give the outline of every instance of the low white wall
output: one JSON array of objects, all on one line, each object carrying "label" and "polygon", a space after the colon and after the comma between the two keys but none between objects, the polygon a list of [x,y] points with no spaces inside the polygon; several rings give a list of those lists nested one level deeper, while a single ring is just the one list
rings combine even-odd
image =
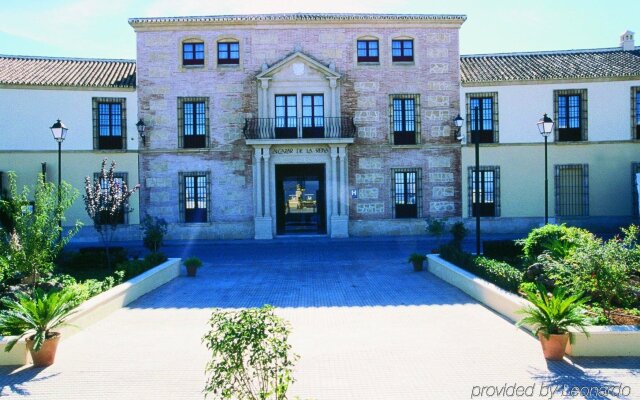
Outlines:
[{"label": "low white wall", "polygon": [[[427,255],[428,261],[428,271],[448,283],[456,287],[515,323],[523,317],[515,311],[530,305],[528,301],[478,277],[471,273],[460,268],[436,255]],[[567,354],[574,356],[640,356],[640,327],[634,326],[591,326],[586,329],[590,335],[589,339],[582,333],[572,330],[573,344],[569,343],[567,347]]]},{"label": "low white wall", "polygon": [[[67,323],[72,324],[55,330],[62,332],[62,341],[115,311],[124,307],[138,298],[179,276],[180,272],[180,258],[171,258],[165,262],[121,284],[88,300],[76,308],[74,314],[67,319]],[[5,352],[4,349],[9,338],[3,336],[0,340],[0,365],[22,365],[28,363],[30,359],[24,340],[19,341],[10,352]]]}]

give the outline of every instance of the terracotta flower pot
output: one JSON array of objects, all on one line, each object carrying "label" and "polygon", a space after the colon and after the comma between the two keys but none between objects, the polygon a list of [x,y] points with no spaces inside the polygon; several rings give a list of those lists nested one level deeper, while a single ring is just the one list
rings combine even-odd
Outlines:
[{"label": "terracotta flower pot", "polygon": [[569,339],[569,333],[559,334],[554,334],[550,335],[548,340],[541,331],[538,335],[543,351],[544,357],[549,360],[562,360],[565,354],[565,350]]},{"label": "terracotta flower pot", "polygon": [[187,274],[188,277],[195,277],[198,268],[194,266],[186,266]]},{"label": "terracotta flower pot", "polygon": [[422,271],[423,267],[423,261],[419,260],[421,261],[415,260],[417,261],[412,261],[413,267],[415,272]]},{"label": "terracotta flower pot", "polygon": [[58,344],[60,339],[60,333],[56,332],[51,332],[51,337],[47,338],[44,342],[42,346],[39,351],[35,352],[33,349],[33,337],[26,339],[26,344],[32,358],[34,366],[40,367],[51,366],[54,362]]}]

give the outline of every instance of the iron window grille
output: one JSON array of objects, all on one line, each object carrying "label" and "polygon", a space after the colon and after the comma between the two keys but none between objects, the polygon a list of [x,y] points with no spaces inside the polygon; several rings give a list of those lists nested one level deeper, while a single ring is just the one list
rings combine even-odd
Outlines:
[{"label": "iron window grille", "polygon": [[[122,190],[124,186],[128,186],[128,173],[124,172],[114,172],[113,174],[116,187],[114,188],[117,190]],[[117,224],[128,224],[128,212],[125,211],[128,210],[128,204],[123,204],[121,208],[114,218]],[[100,173],[96,172],[93,175],[94,181],[99,180],[100,187],[103,195],[104,196],[108,195],[109,189],[108,181],[104,179],[100,179]],[[107,215],[105,211],[105,215],[100,218],[104,220],[104,223],[109,223],[108,213]]]},{"label": "iron window grille", "polygon": [[493,92],[489,93],[466,93],[466,125],[467,130],[470,134],[471,143],[475,143],[477,134],[480,143],[497,143],[499,140],[498,130],[499,126],[498,115],[498,92]]},{"label": "iron window grille", "polygon": [[219,42],[217,46],[218,64],[236,65],[239,64],[239,42]]},{"label": "iron window grille", "polygon": [[208,210],[210,209],[210,174],[206,171],[201,171],[197,172],[179,172],[179,199],[180,221],[186,223],[209,222]]},{"label": "iron window grille", "polygon": [[487,217],[500,217],[500,170],[499,166],[480,166],[479,172],[480,188],[478,195],[475,191],[476,186],[475,173],[475,167],[468,167],[468,193],[469,215],[475,217],[478,212],[480,216]]},{"label": "iron window grille", "polygon": [[631,178],[632,198],[633,214],[635,218],[640,217],[638,191],[638,182],[636,182],[636,178],[637,174],[640,174],[640,162],[633,162],[631,166]]},{"label": "iron window grille", "polygon": [[297,138],[297,99],[296,95],[275,95],[275,137],[279,139],[284,138]]},{"label": "iron window grille", "polygon": [[182,61],[183,65],[204,65],[204,57],[205,53],[204,48],[204,43],[200,42],[196,42],[194,43],[183,43],[183,59]]},{"label": "iron window grille", "polygon": [[379,62],[379,40],[357,40],[357,62]]},{"label": "iron window grille", "polygon": [[202,97],[178,97],[178,108],[177,112],[178,118],[178,144],[180,148],[204,148],[208,147],[209,139],[209,99]]},{"label": "iron window grille", "polygon": [[115,98],[93,97],[92,102],[94,150],[126,150],[126,98]]},{"label": "iron window grille", "polygon": [[640,87],[631,87],[631,131],[631,138],[635,140],[640,140]]},{"label": "iron window grille", "polygon": [[392,169],[392,204],[393,202],[392,212],[394,218],[420,218],[422,215],[422,178],[421,169],[417,168],[411,168],[409,169]]},{"label": "iron window grille", "polygon": [[586,141],[588,137],[587,132],[587,89],[577,89],[575,90],[555,90],[554,93],[555,135],[556,141]]},{"label": "iron window grille", "polygon": [[409,62],[414,61],[414,51],[413,40],[392,40],[392,62]]},{"label": "iron window grille", "polygon": [[588,164],[568,164],[564,165],[555,165],[555,215],[563,217],[576,217],[589,215],[589,177]]},{"label": "iron window grille", "polygon": [[420,101],[420,96],[416,94],[395,94],[390,96],[389,116],[391,124],[392,142],[395,145],[412,145],[419,144],[421,140]]}]

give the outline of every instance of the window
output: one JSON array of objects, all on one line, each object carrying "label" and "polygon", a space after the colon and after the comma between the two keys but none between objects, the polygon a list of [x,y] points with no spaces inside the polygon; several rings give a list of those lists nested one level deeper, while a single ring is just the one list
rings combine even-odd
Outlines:
[{"label": "window", "polygon": [[[117,193],[121,193],[126,188],[128,179],[128,174],[125,172],[114,172],[114,181],[115,187],[113,188]],[[127,204],[123,204],[120,209],[118,213],[114,214],[114,219],[112,220],[118,224],[122,224],[126,223],[127,212],[125,212],[128,206]],[[104,196],[108,195],[110,189],[108,184],[108,180],[100,178],[100,173],[95,172],[94,175],[94,181],[99,180],[101,191]],[[100,217],[104,224],[112,223],[109,219],[109,214],[106,212]]]},{"label": "window", "polygon": [[179,147],[184,148],[204,148],[208,147],[209,122],[208,109],[208,98],[184,97],[178,97],[178,119]]},{"label": "window", "polygon": [[639,195],[640,191],[640,162],[633,162],[632,165],[631,178],[633,205],[633,215],[638,218],[640,215]]},{"label": "window", "polygon": [[322,94],[315,95],[302,95],[302,132],[303,138],[320,138],[324,137],[324,99]]},{"label": "window", "polygon": [[275,134],[276,138],[297,138],[297,99],[296,95],[275,95]]},{"label": "window", "polygon": [[419,102],[419,95],[390,95],[390,110],[391,130],[393,134],[393,145],[412,145],[420,143],[420,125]]},{"label": "window", "polygon": [[126,149],[126,98],[92,98],[93,110],[93,122],[94,144],[94,149],[101,150]]},{"label": "window", "polygon": [[588,164],[568,164],[566,165],[555,165],[555,212],[557,216],[569,217],[580,216],[589,216],[589,193]]},{"label": "window", "polygon": [[183,43],[183,65],[204,65],[204,43]]},{"label": "window", "polygon": [[413,44],[413,40],[392,40],[392,62],[409,62],[414,61]]},{"label": "window", "polygon": [[480,143],[498,143],[498,106],[497,101],[498,97],[498,93],[469,93],[466,95],[467,125],[467,130],[470,134],[471,143],[475,143],[476,134]]},{"label": "window", "polygon": [[417,218],[421,216],[422,195],[421,174],[421,169],[392,169],[392,184],[393,212],[395,218]]},{"label": "window", "polygon": [[585,88],[578,90],[558,90],[554,91],[554,102],[556,137],[556,141],[580,141],[587,140],[587,92]]},{"label": "window", "polygon": [[378,40],[357,40],[357,62],[379,62],[379,44]]},{"label": "window", "polygon": [[631,115],[632,121],[632,139],[640,140],[640,87],[631,87],[631,101],[632,111]]},{"label": "window", "polygon": [[474,217],[478,215],[485,217],[489,216],[494,217],[500,216],[500,185],[500,172],[498,166],[481,166],[479,170],[479,190],[476,194],[476,180],[475,167],[468,167],[468,181],[469,215]]},{"label": "window", "polygon": [[235,65],[239,64],[239,42],[218,42],[218,64],[226,64]]},{"label": "window", "polygon": [[186,172],[184,173],[179,173],[179,178],[180,192],[179,196],[180,202],[180,213],[182,222],[190,223],[197,222],[208,222],[208,214],[210,193],[209,184],[209,172]]}]

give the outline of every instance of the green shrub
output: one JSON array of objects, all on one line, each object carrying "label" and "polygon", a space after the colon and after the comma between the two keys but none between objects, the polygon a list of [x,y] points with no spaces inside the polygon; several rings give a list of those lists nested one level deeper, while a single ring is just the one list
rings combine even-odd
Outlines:
[{"label": "green shrub", "polygon": [[554,259],[563,259],[571,255],[573,251],[581,242],[595,239],[592,233],[584,229],[573,227],[568,227],[564,224],[560,225],[549,224],[539,228],[533,229],[525,239],[518,241],[523,247],[524,258],[527,264],[531,264],[544,252],[549,252]]},{"label": "green shrub", "polygon": [[500,287],[511,292],[516,293],[523,280],[523,273],[514,267],[504,262],[487,258],[480,256],[475,259],[477,274]]},{"label": "green shrub", "polygon": [[207,395],[212,394],[217,399],[273,399],[278,400],[285,399],[288,386],[293,383],[292,370],[298,356],[292,353],[288,340],[290,330],[288,324],[274,313],[273,307],[266,305],[261,308],[253,308],[237,311],[214,310],[210,319],[210,330],[202,339],[211,354],[211,361],[206,365],[207,381],[204,391]]},{"label": "green shrub", "polygon": [[152,268],[153,266],[150,262],[145,259],[139,260],[129,260],[124,262],[117,265],[116,269],[124,273],[124,279],[127,280],[132,278]]},{"label": "green shrub", "polygon": [[452,235],[452,244],[461,249],[462,243],[468,232],[463,222],[457,222],[451,225],[450,231]]},{"label": "green shrub", "polygon": [[144,259],[151,267],[154,267],[163,263],[168,259],[166,255],[160,252],[154,252],[156,253],[151,253],[145,256]]},{"label": "green shrub", "polygon": [[167,222],[162,218],[153,217],[146,215],[141,222],[141,228],[143,231],[143,245],[152,252],[158,252],[161,246],[164,238],[164,236],[167,232]]},{"label": "green shrub", "polygon": [[193,268],[197,268],[201,267],[203,263],[202,262],[198,257],[193,256],[183,260],[183,264],[187,267]]},{"label": "green shrub", "polygon": [[469,253],[463,251],[456,246],[451,244],[448,244],[440,247],[440,257],[448,261],[461,268],[471,271],[473,271],[475,268],[474,256]]},{"label": "green shrub", "polygon": [[483,242],[483,254],[485,257],[507,262],[512,265],[516,266],[520,264],[523,254],[523,246],[520,242],[512,240],[488,240]]}]

